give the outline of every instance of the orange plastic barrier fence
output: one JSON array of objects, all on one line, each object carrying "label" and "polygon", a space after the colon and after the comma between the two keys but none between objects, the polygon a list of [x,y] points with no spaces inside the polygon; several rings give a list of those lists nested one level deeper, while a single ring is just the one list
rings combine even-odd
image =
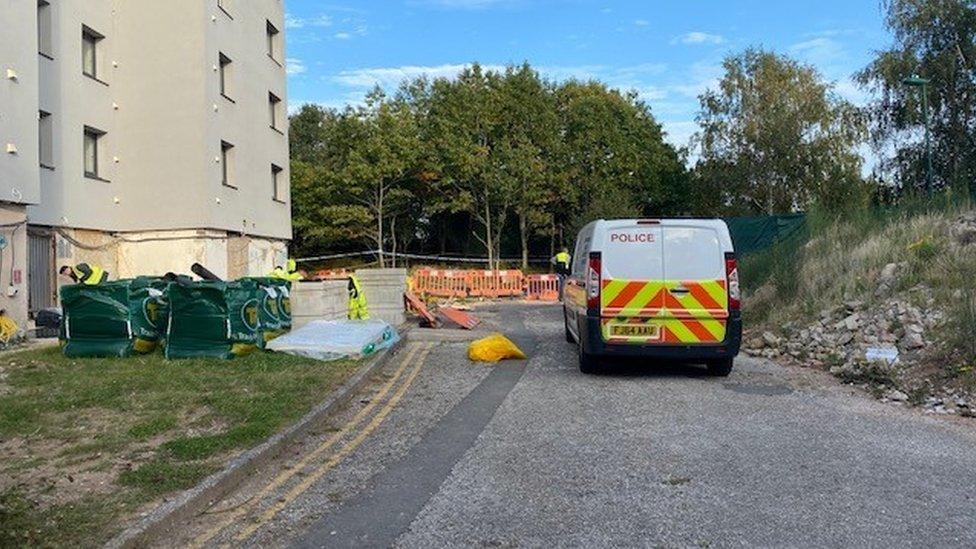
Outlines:
[{"label": "orange plastic barrier fence", "polygon": [[559,279],[558,275],[528,275],[526,278],[526,297],[529,300],[546,301],[559,301]]},{"label": "orange plastic barrier fence", "polygon": [[465,271],[428,269],[419,269],[413,273],[410,283],[411,291],[418,295],[440,297],[487,297],[491,298],[524,296],[525,292],[525,277],[520,270],[487,271],[483,270],[469,270]]},{"label": "orange plastic barrier fence", "polygon": [[490,298],[520,296],[524,294],[524,277],[522,272],[518,270],[504,270],[502,271],[469,271],[469,295],[477,297],[492,297]]},{"label": "orange plastic barrier fence", "polygon": [[426,269],[419,269],[413,275],[411,287],[413,292],[420,295],[440,297],[464,297],[468,295],[467,273],[463,271]]}]

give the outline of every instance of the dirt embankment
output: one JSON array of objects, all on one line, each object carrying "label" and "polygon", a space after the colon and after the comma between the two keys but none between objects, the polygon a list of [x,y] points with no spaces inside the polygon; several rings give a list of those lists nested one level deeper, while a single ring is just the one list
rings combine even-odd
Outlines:
[{"label": "dirt embankment", "polygon": [[[794,285],[782,285],[771,279],[746,296],[746,308],[769,311],[748,333],[745,343],[747,353],[801,366],[824,369],[847,383],[860,385],[882,399],[910,406],[921,406],[933,413],[976,417],[976,217],[976,210],[943,214],[926,214],[894,220],[873,231],[840,223],[814,236],[798,255]],[[782,286],[790,286],[791,293],[783,292]]]}]

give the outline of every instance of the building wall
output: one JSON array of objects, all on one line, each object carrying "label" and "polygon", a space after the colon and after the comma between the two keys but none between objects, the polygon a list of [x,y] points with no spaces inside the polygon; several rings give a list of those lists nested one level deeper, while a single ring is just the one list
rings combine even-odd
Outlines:
[{"label": "building wall", "polygon": [[[191,275],[191,265],[199,263],[221,278],[231,279],[249,276],[265,276],[272,270],[275,257],[286,258],[287,242],[274,240],[233,236],[221,230],[152,231],[114,236],[101,231],[73,229],[61,229],[56,239],[57,266],[84,263],[94,264],[108,270],[112,279],[129,278],[140,276],[160,276],[170,272]],[[72,283],[68,278],[59,277],[59,286]],[[242,263],[234,265],[234,256],[242,257]]]},{"label": "building wall", "polygon": [[22,0],[0,0],[0,60],[0,156],[0,201],[18,204],[37,203],[40,192],[38,157],[38,83],[36,3]]},{"label": "building wall", "polygon": [[28,316],[27,291],[27,251],[26,206],[18,204],[0,203],[0,233],[7,243],[0,251],[0,308],[23,329],[27,326]]},{"label": "building wall", "polygon": [[[168,0],[164,2],[134,2],[130,0],[60,0],[51,3],[54,41],[51,59],[40,57],[40,107],[53,115],[55,127],[54,170],[42,169],[41,204],[29,210],[32,224],[121,232],[192,229],[214,229],[277,239],[291,239],[290,198],[287,193],[288,169],[287,121],[282,121],[280,131],[271,128],[267,94],[271,92],[287,102],[285,68],[266,55],[266,21],[284,31],[283,1],[253,0],[230,3],[230,14],[217,7],[216,0]],[[106,132],[99,142],[99,179],[85,178],[82,139],[85,125]],[[98,80],[82,74],[82,26],[98,32]],[[233,189],[221,183],[220,140],[234,143]],[[218,61],[220,51],[232,58],[230,100],[220,95]],[[271,163],[284,168],[280,177],[286,189],[282,202],[272,200]],[[36,22],[29,27],[36,34]]]},{"label": "building wall", "polygon": [[[41,18],[38,0],[0,0],[0,206],[0,233],[6,231],[16,262],[12,271],[6,254],[0,270],[0,307],[20,314],[27,309],[27,273],[15,274],[29,267],[24,213],[35,232],[55,234],[55,267],[83,262],[94,263],[110,271],[113,278],[187,272],[198,261],[222,277],[265,275],[287,258],[287,242],[291,237],[283,0],[238,0],[225,2],[226,12],[213,0],[50,0]],[[98,177],[86,176],[84,166],[84,133],[86,126],[105,133],[99,140]],[[96,77],[84,74],[82,30],[98,33]],[[233,188],[222,185],[221,140],[234,143]],[[219,53],[233,59],[228,97],[220,93]],[[39,130],[38,111],[50,113],[49,153],[39,154],[39,144],[47,133]],[[281,120],[272,128],[267,94],[281,98]],[[272,57],[267,54],[267,23],[279,29],[279,45]],[[279,177],[283,192],[274,200],[270,165],[282,167]],[[21,291],[7,290],[12,282],[25,285]],[[68,282],[57,276],[53,287]]]},{"label": "building wall", "polygon": [[[207,149],[211,160],[219,156],[221,139],[234,144],[233,189],[220,184],[221,165],[210,161],[205,180],[215,182],[214,198],[209,205],[214,218],[214,226],[250,234],[286,239],[291,239],[290,197],[286,183],[282,201],[274,200],[271,173],[272,163],[282,168],[281,179],[286,182],[289,177],[287,123],[285,114],[277,130],[271,127],[268,100],[269,93],[273,93],[287,105],[287,96],[283,49],[278,62],[267,55],[266,25],[269,20],[284,35],[283,1],[279,0],[250,0],[229,3],[229,14],[217,8],[213,15],[212,32],[205,34],[207,41],[203,49],[213,77],[208,80],[208,96],[212,113],[206,120]],[[232,60],[229,99],[220,95],[219,80],[213,70],[221,52]]]}]

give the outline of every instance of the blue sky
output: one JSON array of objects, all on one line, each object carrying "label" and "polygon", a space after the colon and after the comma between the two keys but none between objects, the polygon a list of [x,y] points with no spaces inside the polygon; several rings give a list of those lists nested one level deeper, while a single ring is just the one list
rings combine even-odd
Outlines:
[{"label": "blue sky", "polygon": [[310,101],[334,108],[360,101],[364,93],[376,83],[393,90],[402,79],[426,73],[432,76],[450,76],[474,60],[493,67],[528,61],[552,79],[597,77],[615,87],[636,89],[648,103],[674,143],[683,146],[696,128],[697,96],[720,79],[722,57],[752,45],[781,51],[814,65],[835,84],[839,94],[859,104],[868,98],[850,82],[851,74],[869,62],[874,52],[887,46],[891,39],[884,28],[879,0],[683,0],[396,0],[350,1],[286,0],[289,91],[291,108]]}]

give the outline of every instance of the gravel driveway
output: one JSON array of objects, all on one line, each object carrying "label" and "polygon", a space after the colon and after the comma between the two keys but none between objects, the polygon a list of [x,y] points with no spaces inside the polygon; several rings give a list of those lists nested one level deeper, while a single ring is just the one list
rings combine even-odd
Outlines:
[{"label": "gravel driveway", "polygon": [[[974,546],[976,540],[976,422],[948,421],[875,401],[815,372],[742,357],[729,379],[710,378],[697,366],[649,365],[637,361],[615,364],[605,376],[584,376],[577,371],[575,349],[563,340],[560,310],[555,306],[509,304],[480,309],[476,313],[513,337],[528,353],[531,360],[487,367],[467,362],[464,343],[430,345],[415,380],[383,422],[306,490],[290,500],[285,487],[257,502],[253,496],[275,476],[288,469],[321,440],[310,440],[189,526],[187,539],[171,540],[177,546],[212,528],[224,508],[245,503],[256,508],[204,541],[207,545],[234,542],[255,546],[395,546],[406,547],[477,546]],[[371,401],[368,394],[335,423],[339,425]],[[388,367],[392,385],[399,387],[396,359]],[[325,462],[304,465],[300,475],[306,478]],[[252,524],[253,535],[235,540],[235,533]],[[261,520],[262,511],[277,505],[283,509]]]}]

